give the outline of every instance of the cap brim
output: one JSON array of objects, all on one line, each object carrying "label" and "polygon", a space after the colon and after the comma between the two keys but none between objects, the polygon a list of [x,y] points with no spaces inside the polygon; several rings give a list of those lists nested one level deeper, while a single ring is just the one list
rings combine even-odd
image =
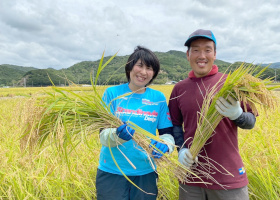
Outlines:
[{"label": "cap brim", "polygon": [[194,36],[190,38],[186,41],[184,46],[190,46],[190,45],[192,41],[197,39],[200,38],[205,38],[210,40],[214,42],[215,44],[215,42],[211,37],[203,35],[197,35],[199,36]]}]

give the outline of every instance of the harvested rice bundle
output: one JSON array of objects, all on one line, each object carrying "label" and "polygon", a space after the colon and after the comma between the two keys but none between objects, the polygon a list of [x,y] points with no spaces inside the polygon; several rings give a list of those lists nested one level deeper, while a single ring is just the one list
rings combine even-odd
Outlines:
[{"label": "harvested rice bundle", "polygon": [[255,75],[254,74],[258,68],[253,66],[252,64],[248,65],[242,63],[239,68],[234,71],[228,74],[225,82],[221,88],[223,78],[209,91],[204,100],[201,110],[199,114],[196,132],[191,146],[190,151],[194,158],[198,155],[201,149],[202,149],[206,142],[212,135],[215,129],[223,117],[215,108],[216,100],[220,97],[228,98],[229,95],[237,99],[244,104],[246,110],[246,103],[251,107],[254,115],[257,115],[257,111],[256,104],[259,104],[263,109],[274,108],[277,104],[278,98],[274,96],[272,90],[280,87],[280,86],[273,87],[269,87],[269,84],[271,84],[271,79],[265,79],[263,80],[259,78],[267,68],[267,67],[263,69]]},{"label": "harvested rice bundle", "polygon": [[44,111],[39,121],[33,124],[33,126],[26,129],[24,134],[31,134],[36,126],[37,143],[38,143],[42,146],[47,138],[51,135],[55,139],[60,138],[62,146],[66,147],[67,145],[71,144],[71,140],[80,135],[82,139],[86,139],[83,134],[87,131],[99,131],[100,127],[116,126],[123,123],[119,119],[110,113],[101,99],[99,88],[97,88],[97,80],[101,72],[111,61],[116,55],[112,56],[103,66],[104,52],[101,59],[96,74],[95,84],[92,81],[93,89],[93,95],[86,94],[81,91],[81,93],[77,93],[69,89],[56,87],[52,88],[55,93],[48,93],[49,96],[44,98],[44,101],[38,106],[43,108]]}]

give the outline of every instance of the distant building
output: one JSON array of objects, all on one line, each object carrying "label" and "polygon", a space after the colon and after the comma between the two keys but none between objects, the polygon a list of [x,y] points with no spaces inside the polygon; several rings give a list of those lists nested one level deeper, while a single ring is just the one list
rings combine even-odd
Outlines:
[{"label": "distant building", "polygon": [[165,84],[170,85],[178,83],[175,81],[167,81]]}]

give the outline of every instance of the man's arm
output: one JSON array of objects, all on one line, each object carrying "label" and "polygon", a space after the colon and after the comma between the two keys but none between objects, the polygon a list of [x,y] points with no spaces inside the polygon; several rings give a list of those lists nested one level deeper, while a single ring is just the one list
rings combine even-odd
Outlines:
[{"label": "man's arm", "polygon": [[233,120],[234,124],[239,127],[243,129],[252,129],[254,126],[256,122],[256,118],[253,113],[248,112],[244,112],[235,120]]},{"label": "man's arm", "polygon": [[184,143],[184,134],[182,126],[173,125],[175,126],[173,126],[173,132],[172,130],[173,137],[175,141],[175,145],[178,146],[177,149],[178,153],[181,147],[182,149],[182,147]]}]

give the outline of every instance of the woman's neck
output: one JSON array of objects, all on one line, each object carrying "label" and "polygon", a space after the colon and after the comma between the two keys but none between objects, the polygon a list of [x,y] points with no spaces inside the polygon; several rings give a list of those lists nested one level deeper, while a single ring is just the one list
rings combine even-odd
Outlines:
[{"label": "woman's neck", "polygon": [[130,83],[128,85],[131,91],[135,93],[140,94],[144,93],[146,91],[146,87],[137,87],[133,85]]}]

